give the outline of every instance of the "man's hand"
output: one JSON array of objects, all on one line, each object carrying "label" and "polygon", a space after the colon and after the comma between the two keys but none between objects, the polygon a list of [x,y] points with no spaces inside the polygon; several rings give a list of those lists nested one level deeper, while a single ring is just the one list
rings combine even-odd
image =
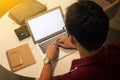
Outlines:
[{"label": "man's hand", "polygon": [[56,57],[58,49],[58,45],[54,44],[52,44],[48,46],[46,50],[46,57],[50,58],[52,60]]},{"label": "man's hand", "polygon": [[57,39],[56,44],[61,47],[66,48],[77,48],[75,46],[71,41],[70,37],[65,36],[61,36],[61,37]]}]

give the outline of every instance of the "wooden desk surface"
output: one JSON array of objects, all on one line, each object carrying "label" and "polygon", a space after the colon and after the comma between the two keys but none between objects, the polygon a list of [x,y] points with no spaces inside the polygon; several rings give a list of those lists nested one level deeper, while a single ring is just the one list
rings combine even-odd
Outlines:
[{"label": "wooden desk surface", "polygon": [[[10,49],[26,43],[28,43],[32,51],[34,58],[35,56],[36,64],[34,64],[30,66],[15,72],[16,73],[20,75],[22,75],[30,77],[39,77],[40,74],[43,66],[43,60],[41,56],[40,57],[40,52],[41,52],[43,51],[39,51],[36,47],[36,46],[33,42],[31,37],[25,39],[21,41],[20,42],[16,35],[14,31],[14,29],[18,28],[21,25],[16,24],[12,19],[8,17],[9,12],[5,13],[0,19],[0,64],[6,68],[7,69],[11,71],[8,61],[6,53],[7,52],[5,51]],[[64,60],[60,60],[55,69],[54,74],[55,75],[63,74],[64,73],[68,72],[69,68],[70,68],[71,62],[74,58],[78,57],[78,54],[73,54],[69,56],[68,55],[65,59],[64,57]],[[71,4],[77,1],[78,0],[59,0],[61,1],[55,0],[37,0],[39,1],[47,6],[48,10],[49,9],[53,8],[57,6],[61,6],[64,13],[65,15],[66,9],[70,4]],[[64,62],[64,66],[63,63],[63,62]],[[63,61],[65,61],[67,62],[65,62]]]}]

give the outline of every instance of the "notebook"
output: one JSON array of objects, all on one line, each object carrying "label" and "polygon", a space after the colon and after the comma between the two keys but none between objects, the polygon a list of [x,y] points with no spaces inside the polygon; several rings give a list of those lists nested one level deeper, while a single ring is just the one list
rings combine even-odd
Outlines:
[{"label": "notebook", "polygon": [[39,45],[39,47],[42,51],[42,56],[44,59],[45,53],[46,48],[49,44],[54,43],[58,36],[65,35],[67,35],[65,28],[65,22],[64,24],[63,14],[60,6],[58,7],[57,7],[53,9],[47,11],[39,14],[28,19],[26,19],[26,23],[30,32],[31,35],[34,43],[37,44],[39,43],[38,47]]},{"label": "notebook", "polygon": [[35,63],[36,62],[34,58],[31,50],[28,44],[27,43],[22,45],[21,45],[11,49],[7,50],[6,52],[10,66],[10,67],[12,71],[16,71],[31,65]]}]

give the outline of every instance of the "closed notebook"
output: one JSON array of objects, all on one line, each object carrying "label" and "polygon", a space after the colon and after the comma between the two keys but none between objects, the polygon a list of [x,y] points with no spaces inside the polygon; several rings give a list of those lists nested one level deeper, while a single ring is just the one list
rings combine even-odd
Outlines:
[{"label": "closed notebook", "polygon": [[25,24],[25,19],[35,15],[44,11],[46,11],[47,7],[43,4],[39,2],[36,0],[25,0],[24,2],[18,5],[10,10],[9,13],[10,18],[12,18],[16,23],[21,24]]},{"label": "closed notebook", "polygon": [[9,60],[10,66],[12,71],[16,71],[31,65],[35,63],[35,60],[32,53],[30,48],[28,44],[24,44],[19,46],[6,51],[6,53],[8,57],[8,62]]}]

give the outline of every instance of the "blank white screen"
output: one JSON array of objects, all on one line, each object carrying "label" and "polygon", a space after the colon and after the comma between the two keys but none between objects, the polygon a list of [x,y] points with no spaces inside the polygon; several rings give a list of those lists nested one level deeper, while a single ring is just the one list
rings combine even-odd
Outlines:
[{"label": "blank white screen", "polygon": [[62,30],[65,25],[64,22],[60,9],[58,9],[60,8],[56,9],[52,11],[49,12],[37,17],[32,19],[28,21],[28,23],[32,32],[33,38],[34,36],[35,41],[37,41],[45,37],[58,31]]}]

